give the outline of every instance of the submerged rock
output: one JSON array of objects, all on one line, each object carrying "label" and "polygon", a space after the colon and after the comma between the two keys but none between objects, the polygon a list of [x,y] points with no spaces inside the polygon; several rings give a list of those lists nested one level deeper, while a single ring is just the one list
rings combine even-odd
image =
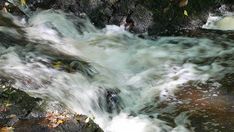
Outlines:
[{"label": "submerged rock", "polygon": [[[233,80],[232,82],[233,74],[226,74],[223,78],[215,80],[210,80],[206,82],[195,81],[191,81],[179,87],[179,89],[174,96],[169,97],[167,101],[157,102],[156,105],[146,105],[146,107],[141,110],[141,113],[147,113],[148,116],[152,114],[151,118],[157,118],[165,121],[172,127],[178,126],[178,120],[182,122],[185,127],[196,132],[205,132],[216,131],[221,132],[225,131],[226,132],[230,132],[234,131],[234,110],[233,105],[234,107],[233,98],[234,100],[232,89],[233,91]],[[156,112],[158,114],[156,117],[152,115]],[[186,113],[184,117],[178,117]],[[158,100],[158,98],[155,99]]]},{"label": "submerged rock", "polygon": [[[226,87],[231,83],[227,81],[230,79],[229,76],[226,76],[220,80],[222,80],[221,83],[227,84],[227,86],[223,86],[218,83],[219,82],[213,81],[209,81],[205,83],[194,82],[183,86],[182,85],[183,89],[176,94],[176,98],[183,103],[178,104],[177,106],[177,110],[182,111],[189,111],[189,119],[191,120],[191,124],[194,128],[195,131],[225,131],[230,132],[234,130],[233,123],[234,125],[233,118],[234,120],[233,107],[233,96],[229,94],[226,94],[226,90],[222,87]],[[227,131],[226,128],[230,128]]]}]

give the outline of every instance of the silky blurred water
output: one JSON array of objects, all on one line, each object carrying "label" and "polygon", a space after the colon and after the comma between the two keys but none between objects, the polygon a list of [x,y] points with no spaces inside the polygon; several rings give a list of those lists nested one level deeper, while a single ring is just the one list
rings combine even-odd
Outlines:
[{"label": "silky blurred water", "polygon": [[[92,25],[88,19],[74,17],[59,11],[48,10],[36,13],[25,23],[12,18],[24,33],[20,33],[15,29],[10,27],[2,26],[0,31],[5,34],[9,35],[18,41],[0,41],[0,70],[17,81],[15,87],[23,90],[34,96],[42,98],[52,102],[58,102],[63,104],[73,112],[80,113],[95,117],[95,122],[99,124],[104,131],[111,132],[158,132],[165,131],[182,132],[193,131],[192,126],[187,127],[190,123],[187,112],[181,112],[174,120],[175,126],[170,124],[165,120],[157,118],[160,112],[156,109],[151,111],[150,113],[144,112],[144,108],[153,107],[164,101],[171,101],[174,97],[176,92],[180,91],[181,86],[191,81],[205,82],[210,79],[220,79],[227,73],[233,73],[234,59],[225,59],[234,53],[233,41],[224,37],[222,42],[207,38],[171,37],[159,37],[155,40],[150,40],[142,39],[126,31],[122,28],[114,25],[108,25],[103,29],[97,29]],[[82,60],[88,63],[92,67],[83,67],[84,71],[79,71],[71,72],[48,65],[54,63],[65,63],[61,60],[71,60],[71,64]],[[168,107],[167,112],[174,108]],[[91,74],[83,74],[86,71]]]}]

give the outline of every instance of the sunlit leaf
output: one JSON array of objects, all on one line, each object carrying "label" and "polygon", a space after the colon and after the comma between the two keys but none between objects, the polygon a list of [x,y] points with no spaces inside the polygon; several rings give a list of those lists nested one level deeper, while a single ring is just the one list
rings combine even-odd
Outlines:
[{"label": "sunlit leaf", "polygon": [[10,103],[5,104],[6,107],[9,107],[13,105]]},{"label": "sunlit leaf", "polygon": [[188,16],[188,13],[185,9],[184,11],[184,15],[187,16]]},{"label": "sunlit leaf", "polygon": [[64,120],[59,120],[58,119],[57,124],[61,124],[64,123]]},{"label": "sunlit leaf", "polygon": [[26,0],[20,0],[20,2],[22,6],[26,5]]},{"label": "sunlit leaf", "polygon": [[4,103],[5,107],[9,107],[13,105],[8,101],[7,101]]},{"label": "sunlit leaf", "polygon": [[58,61],[59,62],[55,62],[53,65],[53,68],[57,69],[61,68],[62,62]]}]

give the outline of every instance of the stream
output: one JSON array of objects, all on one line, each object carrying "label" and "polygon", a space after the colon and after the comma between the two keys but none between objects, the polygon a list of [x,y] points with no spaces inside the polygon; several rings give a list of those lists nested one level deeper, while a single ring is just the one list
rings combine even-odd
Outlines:
[{"label": "stream", "polygon": [[[158,37],[153,40],[139,38],[135,35],[125,31],[123,27],[112,25],[108,25],[103,29],[96,29],[87,18],[78,18],[70,14],[63,13],[62,11],[47,10],[34,13],[28,20],[21,19],[7,14],[0,14],[5,18],[1,20],[0,32],[1,36],[0,45],[0,73],[10,77],[17,81],[13,86],[22,90],[35,97],[39,97],[46,100],[51,104],[47,106],[51,109],[55,109],[54,105],[61,104],[66,108],[75,113],[79,113],[94,117],[94,121],[106,132],[172,132],[209,131],[223,131],[230,132],[234,130],[234,115],[233,92],[228,86],[233,81],[234,75],[234,39],[224,33],[218,34],[214,37],[188,37],[178,36]],[[211,16],[208,21],[203,27],[209,30],[233,30],[234,24],[234,17],[230,14],[224,20],[220,17]],[[225,81],[231,77],[231,82]],[[225,25],[230,22],[229,27]],[[11,22],[4,23],[7,20]]]}]

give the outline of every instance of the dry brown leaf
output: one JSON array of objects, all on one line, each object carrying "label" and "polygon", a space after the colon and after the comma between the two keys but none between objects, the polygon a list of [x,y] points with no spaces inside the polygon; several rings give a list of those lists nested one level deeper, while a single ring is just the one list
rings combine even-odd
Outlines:
[{"label": "dry brown leaf", "polygon": [[0,132],[14,132],[14,128],[12,127],[4,127],[0,129]]},{"label": "dry brown leaf", "polygon": [[179,3],[179,7],[183,7],[187,5],[188,4],[188,0],[180,0]]}]

